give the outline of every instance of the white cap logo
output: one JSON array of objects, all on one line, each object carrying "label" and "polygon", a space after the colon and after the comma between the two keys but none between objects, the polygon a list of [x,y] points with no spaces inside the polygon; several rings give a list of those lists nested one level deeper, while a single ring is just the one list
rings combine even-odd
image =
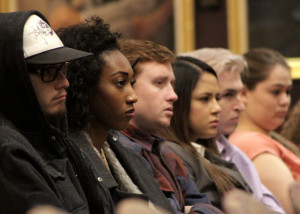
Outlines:
[{"label": "white cap logo", "polygon": [[26,58],[57,48],[64,47],[64,45],[56,34],[46,22],[36,15],[31,15],[26,22],[24,27],[23,38],[23,45],[24,57]]}]

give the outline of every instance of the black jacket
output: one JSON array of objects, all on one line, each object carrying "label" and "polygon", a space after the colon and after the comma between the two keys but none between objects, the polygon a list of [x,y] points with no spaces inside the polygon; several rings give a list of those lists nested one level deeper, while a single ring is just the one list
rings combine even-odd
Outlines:
[{"label": "black jacket", "polygon": [[59,207],[71,213],[86,214],[91,213],[83,190],[76,175],[75,170],[70,161],[70,152],[69,148],[72,147],[65,135],[66,128],[64,119],[61,123],[64,128],[59,130],[50,126],[43,115],[41,108],[36,97],[28,74],[23,51],[23,29],[26,21],[30,15],[35,14],[46,20],[41,14],[35,11],[7,13],[0,13],[0,123],[0,210],[1,214],[10,213],[24,213],[33,206],[39,204],[47,204]]},{"label": "black jacket", "polygon": [[[60,147],[62,153],[49,150],[41,145],[44,143],[47,144],[48,139],[44,137],[41,133],[22,133],[7,120],[0,118],[0,196],[0,207],[1,213],[25,213],[26,210],[37,204],[47,204],[56,206],[75,214],[85,214],[89,213],[88,206],[85,197],[69,160],[64,153],[64,148]],[[60,144],[61,142],[58,135],[52,135],[57,137],[52,139],[54,144]]]},{"label": "black jacket", "polygon": [[103,187],[108,189],[110,193],[106,195],[113,203],[117,203],[121,200],[125,198],[131,198],[129,197],[139,198],[151,201],[153,203],[171,212],[174,212],[168,201],[160,189],[159,183],[154,179],[152,171],[148,168],[144,160],[138,155],[132,151],[122,146],[121,144],[115,136],[113,131],[111,131],[108,136],[106,140],[112,150],[115,154],[124,169],[133,182],[139,189],[143,194],[139,194],[129,193],[120,189],[118,184],[112,174],[108,170],[104,164],[102,160],[97,154],[91,144],[86,138],[82,132],[71,133],[72,138],[77,144],[86,156],[90,159],[93,164],[93,173],[96,178],[99,178],[100,183]]}]

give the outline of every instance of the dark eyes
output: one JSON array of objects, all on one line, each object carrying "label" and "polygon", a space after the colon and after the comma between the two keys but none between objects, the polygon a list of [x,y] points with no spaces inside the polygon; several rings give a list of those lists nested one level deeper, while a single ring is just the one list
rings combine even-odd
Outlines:
[{"label": "dark eyes", "polygon": [[218,95],[215,97],[214,98],[211,94],[211,96],[205,96],[198,98],[198,100],[204,103],[206,103],[210,101],[210,100],[214,100],[214,99],[218,101],[219,101],[220,97],[219,99],[219,95]]},{"label": "dark eyes", "polygon": [[231,93],[227,93],[223,95],[225,96],[223,97],[231,97],[235,94]]},{"label": "dark eyes", "polygon": [[123,80],[121,81],[117,81],[116,84],[117,86],[123,88],[125,86],[126,82],[127,81]]},{"label": "dark eyes", "polygon": [[162,88],[171,86],[174,90],[175,86],[175,82],[174,80],[170,80],[170,79],[166,77],[162,77],[162,78],[152,80],[154,81],[151,83],[157,87]]},{"label": "dark eyes", "polygon": [[271,91],[272,94],[276,96],[277,96],[281,93],[284,92],[288,95],[292,94],[291,93],[291,90],[289,89],[284,91],[282,90],[275,90]]},{"label": "dark eyes", "polygon": [[202,97],[198,100],[205,102],[208,102],[209,98],[208,96],[206,97]]},{"label": "dark eyes", "polygon": [[274,90],[270,92],[274,95],[279,95],[280,94],[280,90]]},{"label": "dark eyes", "polygon": [[158,87],[162,87],[167,84],[167,80],[163,78],[164,79],[159,79],[154,81],[154,84],[158,86]]},{"label": "dark eyes", "polygon": [[[120,80],[116,82],[116,85],[121,88],[122,88],[126,85],[127,81],[128,80]],[[133,80],[130,82],[131,86],[133,86],[136,82],[136,80]]]},{"label": "dark eyes", "polygon": [[164,82],[160,80],[155,83],[158,85],[162,85],[163,83]]},{"label": "dark eyes", "polygon": [[218,100],[225,98],[229,99],[235,96],[237,94],[232,92],[228,92],[224,94],[218,96]]}]

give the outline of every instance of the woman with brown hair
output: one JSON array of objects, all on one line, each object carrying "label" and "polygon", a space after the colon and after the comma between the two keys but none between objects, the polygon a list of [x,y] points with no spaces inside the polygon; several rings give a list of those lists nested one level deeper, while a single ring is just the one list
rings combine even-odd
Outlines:
[{"label": "woman with brown hair", "polygon": [[248,73],[242,73],[242,80],[244,84],[244,88],[241,95],[246,108],[241,114],[239,123],[235,131],[229,136],[229,141],[241,149],[253,162],[258,172],[262,182],[277,198],[287,213],[294,213],[291,201],[288,196],[288,189],[291,183],[300,180],[300,158],[283,146],[277,141],[271,138],[270,133],[283,124],[290,105],[291,96],[290,95],[292,84],[290,68],[284,58],[279,52],[268,49],[260,48],[248,51],[244,56],[248,64]]}]

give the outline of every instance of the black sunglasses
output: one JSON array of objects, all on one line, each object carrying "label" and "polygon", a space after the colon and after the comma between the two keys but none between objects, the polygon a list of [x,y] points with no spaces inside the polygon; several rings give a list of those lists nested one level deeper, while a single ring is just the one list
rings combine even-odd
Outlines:
[{"label": "black sunglasses", "polygon": [[40,74],[41,80],[44,82],[50,82],[54,81],[57,77],[59,72],[61,71],[64,76],[67,76],[67,72],[68,70],[67,68],[68,62],[64,62],[66,63],[51,65],[40,67],[40,65],[32,64],[27,64],[29,74],[30,73],[35,73]]}]

